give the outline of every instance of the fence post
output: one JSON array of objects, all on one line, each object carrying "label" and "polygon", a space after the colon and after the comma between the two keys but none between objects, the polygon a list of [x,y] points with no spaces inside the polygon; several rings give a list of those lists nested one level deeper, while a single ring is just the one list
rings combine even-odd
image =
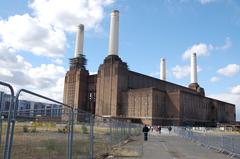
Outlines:
[{"label": "fence post", "polygon": [[12,110],[14,106],[14,92],[13,88],[10,84],[0,81],[0,85],[2,85],[8,87],[11,93],[11,100],[9,109],[8,114],[8,122],[6,130],[5,140],[4,153],[4,159],[7,159],[9,154],[9,142],[8,144],[9,140],[9,135],[10,131],[11,117]]},{"label": "fence post", "polygon": [[112,131],[112,120],[110,116],[109,120],[110,124],[109,123],[110,129],[110,149],[112,149],[112,140],[113,136]]},{"label": "fence post", "polygon": [[74,112],[73,108],[69,110],[68,111],[69,115],[67,116],[69,116],[68,131],[68,149],[67,151],[68,159],[72,159],[72,155],[73,139],[73,129],[74,125],[73,127],[74,123]]},{"label": "fence post", "polygon": [[[7,154],[4,154],[5,158],[7,159],[11,159],[11,155],[13,142],[14,134],[15,122],[16,118],[15,118],[17,111],[16,113],[18,106],[18,96],[20,95],[16,95],[16,99],[14,103],[14,99],[12,99],[11,106],[9,109],[8,118],[8,126],[6,134],[5,149],[5,153]],[[10,134],[10,139],[9,137]],[[14,98],[13,96],[12,98]],[[9,144],[8,142],[9,140]]]},{"label": "fence post", "polygon": [[221,135],[221,148],[223,152],[224,146],[224,142],[223,135]]},{"label": "fence post", "polygon": [[71,114],[71,131],[70,136],[71,134],[70,141],[70,159],[72,159],[72,158],[73,148],[72,150],[73,146],[73,141],[74,127],[74,118],[75,114],[74,109],[72,109]]},{"label": "fence post", "polygon": [[1,148],[2,138],[2,102],[3,96],[3,92],[0,92],[0,107],[1,105],[0,110],[0,146]]},{"label": "fence post", "polygon": [[126,137],[126,131],[125,133],[126,129],[126,124],[124,120],[123,123],[123,139],[127,138]]},{"label": "fence post", "polygon": [[117,122],[117,127],[118,139],[118,143],[122,142],[121,141],[121,132],[120,134],[121,130],[121,123],[118,119]]},{"label": "fence post", "polygon": [[123,127],[124,129],[123,125],[123,121],[120,122],[121,126],[121,142],[123,139]]},{"label": "fence post", "polygon": [[129,121],[128,123],[128,137],[132,136],[131,135],[131,130],[132,124],[131,126]]},{"label": "fence post", "polygon": [[94,127],[93,129],[94,125],[94,115],[91,115],[90,113],[90,142],[89,147],[90,151],[89,149],[90,155],[90,159],[93,159],[93,155],[94,141]]},{"label": "fence post", "polygon": [[1,148],[2,136],[2,120],[1,111],[0,113],[0,146]]},{"label": "fence post", "polygon": [[232,149],[232,153],[234,153],[234,148],[233,137],[231,137],[231,143]]}]

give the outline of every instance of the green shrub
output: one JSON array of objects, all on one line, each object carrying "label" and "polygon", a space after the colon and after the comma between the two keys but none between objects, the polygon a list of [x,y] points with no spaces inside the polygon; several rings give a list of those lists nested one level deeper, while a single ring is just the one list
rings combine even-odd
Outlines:
[{"label": "green shrub", "polygon": [[62,128],[58,128],[58,133],[67,133],[68,131],[68,125],[65,126],[65,127],[61,129]]},{"label": "green shrub", "polygon": [[43,126],[43,122],[34,122],[33,121],[32,126],[37,127],[42,127]]},{"label": "green shrub", "polygon": [[62,128],[58,128],[58,133],[67,133],[67,130],[64,128],[60,129]]},{"label": "green shrub", "polygon": [[59,128],[58,129],[58,133],[63,133],[63,130]]},{"label": "green shrub", "polygon": [[29,131],[29,129],[27,125],[24,125],[23,127],[23,131],[24,133],[28,133]]},{"label": "green shrub", "polygon": [[36,126],[35,126],[31,128],[29,126],[25,125],[23,127],[23,132],[26,133],[31,133],[29,132],[34,133],[38,132],[37,131],[37,130]]},{"label": "green shrub", "polygon": [[55,128],[56,127],[56,123],[50,122],[51,123],[47,123],[48,128]]},{"label": "green shrub", "polygon": [[31,133],[36,133],[37,131],[36,127],[34,127],[31,129]]},{"label": "green shrub", "polygon": [[86,126],[84,125],[82,125],[82,130],[83,134],[88,134],[88,130]]}]

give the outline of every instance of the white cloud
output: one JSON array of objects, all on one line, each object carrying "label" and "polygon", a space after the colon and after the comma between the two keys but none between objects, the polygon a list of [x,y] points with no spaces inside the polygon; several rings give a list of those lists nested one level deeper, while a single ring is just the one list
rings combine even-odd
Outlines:
[{"label": "white cloud", "polygon": [[53,64],[42,64],[38,67],[32,68],[28,70],[28,75],[32,78],[34,78],[33,83],[34,81],[33,85],[38,87],[39,88],[46,88],[50,85],[55,85],[56,82],[58,78],[63,77],[64,77],[66,71],[65,70],[62,66],[58,66]]},{"label": "white cloud", "polygon": [[211,78],[210,81],[210,82],[214,83],[219,81],[220,79],[221,78],[215,76]]},{"label": "white cloud", "polygon": [[185,77],[190,75],[190,66],[181,66],[177,65],[173,68],[172,69],[173,74],[176,79],[181,79]]},{"label": "white cloud", "polygon": [[[191,67],[189,65],[179,66],[181,65],[177,65],[173,68],[172,69],[173,76],[177,79],[181,79],[184,78],[188,76],[190,77]],[[197,72],[203,71],[202,70],[198,65],[197,70]]]},{"label": "white cloud", "polygon": [[[87,30],[92,29],[98,32],[101,28],[101,23],[105,15],[104,9],[113,3],[113,0],[35,0],[28,2],[32,12],[27,13],[20,15],[14,15],[10,16],[6,19],[0,19],[0,80],[12,83],[15,88],[31,88],[31,90],[38,92],[46,96],[52,97],[56,99],[62,99],[64,82],[64,76],[66,71],[63,67],[58,65],[63,63],[62,58],[66,50],[67,44],[66,33],[75,31],[77,25],[83,23]],[[18,52],[29,52],[35,55],[50,57],[54,64],[43,64],[39,66],[32,66],[30,62],[25,60],[24,57],[19,55]]]},{"label": "white cloud", "polygon": [[239,94],[240,96],[240,85],[237,85],[231,88],[231,93],[235,94]]},{"label": "white cloud", "polygon": [[57,59],[53,59],[53,63],[60,65],[63,64],[63,60],[58,58]]},{"label": "white cloud", "polygon": [[33,9],[33,11],[35,16],[42,21],[48,24],[51,24],[63,30],[71,31],[75,31],[76,26],[80,23],[84,24],[86,27],[86,29],[93,29],[98,30],[101,22],[103,20],[104,14],[104,7],[108,6],[113,3],[113,0],[60,0],[62,1],[56,0],[32,0],[34,1],[28,5]]},{"label": "white cloud", "polygon": [[[60,77],[59,78],[54,80],[55,82],[55,84],[48,88],[46,87],[40,89],[36,88],[32,88],[34,92],[36,92],[37,93],[53,99],[58,101],[63,102],[63,93],[64,79],[66,79],[62,76]],[[42,101],[41,99],[37,98],[34,100],[38,101]]]},{"label": "white cloud", "polygon": [[86,29],[95,29],[97,32],[101,27],[101,23],[104,17],[104,11],[105,7],[113,3],[113,0],[81,0],[83,1],[75,0],[34,0],[29,3],[29,7],[31,8],[33,13],[26,13],[22,15],[15,15],[11,16],[7,19],[0,19],[0,34],[1,40],[0,42],[18,51],[23,51],[30,52],[36,55],[51,57],[62,57],[66,50],[66,41],[67,43],[65,32],[71,31],[71,32],[76,30],[76,26],[80,23],[84,24],[86,27]]},{"label": "white cloud", "polygon": [[13,77],[12,71],[11,73],[9,70],[8,70],[4,68],[0,68],[0,75],[11,77]]},{"label": "white cloud", "polygon": [[211,51],[213,47],[211,46],[213,45],[209,45],[202,43],[198,43],[200,44],[196,44],[189,48],[182,54],[182,58],[185,60],[189,58],[190,58],[192,53],[196,53],[198,57],[199,56],[205,56],[209,55],[210,49]]},{"label": "white cloud", "polygon": [[211,44],[207,44],[203,43],[195,44],[187,49],[182,55],[182,59],[186,60],[190,58],[192,53],[196,53],[198,57],[199,56],[206,56],[210,55],[210,52],[214,50],[224,50],[230,48],[232,45],[232,43],[229,37],[228,36],[225,40],[225,43],[221,46],[214,46]]},{"label": "white cloud", "polygon": [[17,15],[9,17],[8,20],[0,20],[0,35],[2,39],[2,43],[3,43],[8,46],[20,51],[27,51],[37,55],[48,56],[52,57],[57,56],[61,56],[65,53],[66,43],[66,38],[64,32],[58,29],[54,28],[49,24],[42,23],[42,22],[35,18],[33,18],[29,15],[27,14],[23,14],[25,15]]},{"label": "white cloud", "polygon": [[[16,55],[15,52],[11,51],[6,45],[0,43],[0,58],[1,71],[0,76],[1,81],[5,81],[14,85],[15,87],[20,88],[31,88],[31,90],[38,92],[46,96],[51,97],[62,100],[63,92],[63,85],[64,85],[63,81],[66,70],[61,66],[58,66],[54,64],[41,64],[40,66],[34,67],[21,56],[20,55]],[[5,70],[7,71],[3,72],[1,70]]]},{"label": "white cloud", "polygon": [[[25,72],[23,71],[28,70],[32,67],[32,65],[24,60],[22,56],[18,55],[15,54],[14,50],[11,49],[6,46],[5,44],[1,43],[0,44],[0,62],[1,70],[5,70],[3,74],[3,71],[0,75],[1,78],[2,76],[2,80],[7,81],[14,83],[16,82],[20,84],[22,84],[26,79]],[[29,83],[31,82],[30,80]]]},{"label": "white cloud", "polygon": [[228,64],[226,67],[220,68],[217,72],[222,75],[230,77],[231,76],[233,76],[239,73],[240,71],[240,65],[236,64]]},{"label": "white cloud", "polygon": [[211,3],[217,1],[215,0],[199,0],[199,2],[203,5]]}]

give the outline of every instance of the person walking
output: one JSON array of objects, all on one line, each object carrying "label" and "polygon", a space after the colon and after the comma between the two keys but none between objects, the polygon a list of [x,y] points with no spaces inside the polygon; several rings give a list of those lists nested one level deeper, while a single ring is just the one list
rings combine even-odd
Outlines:
[{"label": "person walking", "polygon": [[158,129],[160,135],[161,133],[161,126],[158,126]]},{"label": "person walking", "polygon": [[172,127],[170,125],[168,128],[169,134],[169,136],[172,129]]},{"label": "person walking", "polygon": [[148,139],[148,135],[149,129],[146,124],[143,128],[142,132],[144,133],[144,141],[147,141]]}]

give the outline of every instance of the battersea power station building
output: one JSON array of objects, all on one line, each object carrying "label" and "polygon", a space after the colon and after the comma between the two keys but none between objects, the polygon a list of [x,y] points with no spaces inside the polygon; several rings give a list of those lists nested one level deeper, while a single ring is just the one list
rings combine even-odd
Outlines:
[{"label": "battersea power station building", "polygon": [[86,59],[83,53],[84,29],[83,25],[78,26],[76,37],[74,58],[70,59],[70,68],[65,77],[64,92],[64,103],[74,106],[74,108],[87,111],[100,116],[106,117],[121,118],[131,120],[129,121],[155,125],[180,125],[203,126],[213,126],[219,123],[235,123],[235,105],[214,99],[205,96],[204,89],[198,84],[197,77],[197,62],[196,53],[193,53],[191,59],[191,82],[188,87],[182,86],[166,81],[166,68],[165,59],[161,59],[160,68],[160,79],[155,78],[129,70],[127,63],[121,60],[121,58],[118,53],[119,21],[119,11],[114,10],[111,14],[109,41],[109,47],[108,54],[101,65],[99,66],[97,74],[90,75],[86,65]]}]

